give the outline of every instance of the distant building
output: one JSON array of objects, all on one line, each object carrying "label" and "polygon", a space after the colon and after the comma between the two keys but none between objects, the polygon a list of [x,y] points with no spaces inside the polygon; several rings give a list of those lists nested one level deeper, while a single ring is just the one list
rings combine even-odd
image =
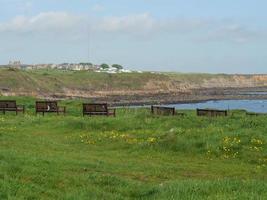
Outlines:
[{"label": "distant building", "polygon": [[18,68],[18,70],[21,66],[21,61],[9,61],[9,62],[8,66],[14,68]]},{"label": "distant building", "polygon": [[18,69],[27,70],[49,69],[65,70],[82,71],[104,72],[107,73],[128,73],[132,72],[132,71],[124,69],[119,69],[115,67],[108,65],[108,68],[104,68],[104,70],[100,65],[89,63],[72,63],[52,64],[33,64],[29,65],[25,64],[22,64],[21,61],[9,61],[9,63],[6,67]]}]

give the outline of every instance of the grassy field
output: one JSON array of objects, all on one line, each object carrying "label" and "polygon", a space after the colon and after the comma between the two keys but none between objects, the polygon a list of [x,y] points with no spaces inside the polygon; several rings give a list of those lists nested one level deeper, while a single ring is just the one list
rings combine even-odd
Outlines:
[{"label": "grassy field", "polygon": [[232,116],[224,118],[197,118],[194,111],[186,111],[186,117],[178,117],[152,116],[148,109],[124,108],[119,109],[117,118],[96,117],[90,118],[81,116],[81,101],[63,101],[60,105],[66,105],[68,109],[67,116],[46,115],[45,117],[34,115],[34,98],[18,98],[20,104],[27,104],[27,114],[16,116],[14,114],[0,115],[0,199],[124,199],[240,199],[267,199],[267,122],[267,117],[263,116],[255,117],[246,117],[242,111],[235,111]]}]

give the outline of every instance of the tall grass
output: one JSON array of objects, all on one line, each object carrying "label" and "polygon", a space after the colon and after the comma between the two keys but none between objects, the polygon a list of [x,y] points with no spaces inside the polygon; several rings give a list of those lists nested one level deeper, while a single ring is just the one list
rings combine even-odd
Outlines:
[{"label": "tall grass", "polygon": [[81,101],[62,101],[59,105],[68,105],[68,111],[67,116],[48,115],[44,116],[34,114],[33,104],[34,98],[19,98],[19,104],[26,103],[27,111],[25,115],[14,116],[15,114],[0,115],[0,199],[265,199],[267,192],[266,182],[267,174],[267,138],[266,134],[267,126],[265,116],[255,117],[248,117],[239,111],[235,111],[230,117],[206,118],[200,118],[196,116],[194,111],[186,111],[186,117],[176,117],[151,116],[149,109],[119,109],[117,118],[97,117],[81,117]]}]

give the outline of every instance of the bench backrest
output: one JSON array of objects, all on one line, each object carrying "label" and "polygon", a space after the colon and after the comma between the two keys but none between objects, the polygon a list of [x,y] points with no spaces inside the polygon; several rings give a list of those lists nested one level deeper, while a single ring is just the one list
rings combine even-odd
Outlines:
[{"label": "bench backrest", "polygon": [[175,108],[173,107],[169,107],[155,106],[151,106],[151,110],[152,114],[163,115],[175,115]]},{"label": "bench backrest", "polygon": [[108,105],[106,104],[97,104],[85,103],[87,104],[83,104],[83,111],[84,113],[89,112],[89,113],[92,112],[108,112]]},{"label": "bench backrest", "polygon": [[16,108],[17,107],[16,102],[15,100],[0,100],[0,108]]},{"label": "bench backrest", "polygon": [[36,104],[36,111],[46,112],[50,112],[57,111],[58,107],[57,105],[57,101],[37,101]]},{"label": "bench backrest", "polygon": [[200,116],[208,116],[212,117],[221,116],[227,116],[228,113],[227,110],[223,110],[207,109],[197,109],[197,115]]}]

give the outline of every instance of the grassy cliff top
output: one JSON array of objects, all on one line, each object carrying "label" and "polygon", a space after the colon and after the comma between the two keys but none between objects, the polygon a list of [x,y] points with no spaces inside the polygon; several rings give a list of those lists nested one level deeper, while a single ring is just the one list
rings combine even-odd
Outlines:
[{"label": "grassy cliff top", "polygon": [[251,87],[264,86],[267,82],[267,76],[261,75],[240,75],[210,74],[194,74],[172,73],[151,73],[147,72],[141,73],[122,73],[116,74],[100,73],[85,71],[73,71],[51,70],[36,70],[28,71],[9,69],[0,69],[0,93],[8,92],[12,93],[24,92],[29,96],[33,93],[47,93],[49,94],[60,93],[64,94],[67,90],[70,93],[79,91],[80,92],[93,92],[104,91],[108,93],[112,91],[149,91],[153,92],[162,91],[170,91],[189,90],[193,88],[218,87]]}]

